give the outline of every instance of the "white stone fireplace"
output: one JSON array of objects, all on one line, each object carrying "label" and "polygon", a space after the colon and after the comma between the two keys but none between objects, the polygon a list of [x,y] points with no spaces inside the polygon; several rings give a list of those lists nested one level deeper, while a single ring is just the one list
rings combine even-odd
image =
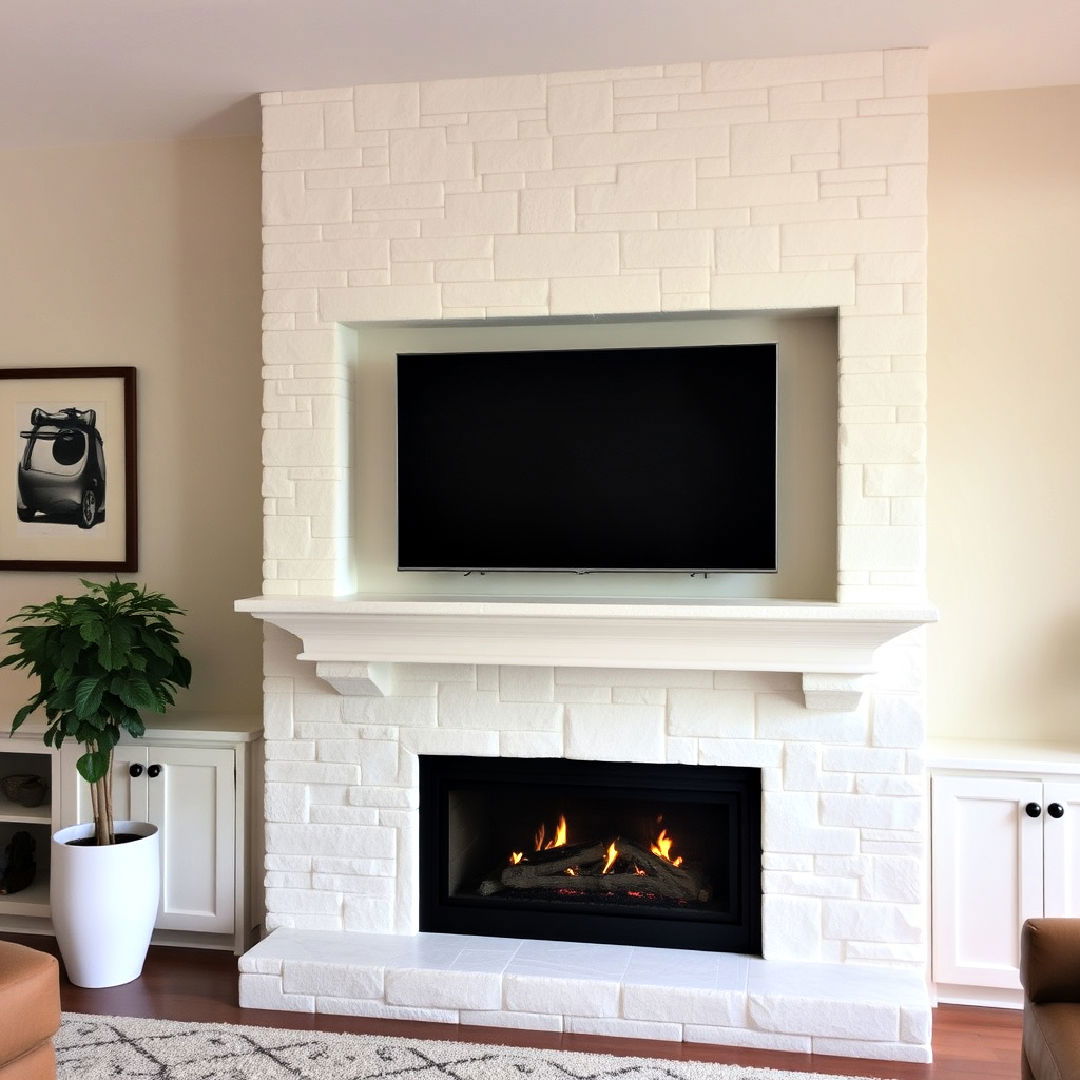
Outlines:
[{"label": "white stone fireplace", "polygon": [[[921,624],[927,621],[923,551],[925,408],[925,55],[918,49],[378,86],[264,95],[265,596],[238,605],[265,620],[267,939],[241,960],[241,1000],[259,1006],[731,1043],[927,1061],[924,739]],[[356,461],[355,372],[364,363],[358,326],[396,322],[407,326],[795,310],[836,313],[839,353],[836,595],[818,602],[722,599],[705,589],[697,599],[513,598],[495,574],[464,597],[368,596],[357,560]],[[554,946],[433,941],[417,935],[417,760],[420,753],[751,766],[762,770],[763,958],[644,958],[619,945],[589,955],[608,974],[601,994],[569,960],[552,987]],[[672,967],[713,973],[675,986]]]}]

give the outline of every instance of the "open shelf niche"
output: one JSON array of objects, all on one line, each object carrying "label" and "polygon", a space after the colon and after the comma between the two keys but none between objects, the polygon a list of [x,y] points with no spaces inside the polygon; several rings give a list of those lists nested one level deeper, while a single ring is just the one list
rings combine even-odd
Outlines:
[{"label": "open shelf niche", "polygon": [[0,779],[17,774],[39,775],[50,785],[45,800],[38,806],[28,807],[8,798],[0,789],[0,854],[6,848],[15,832],[29,831],[35,840],[36,878],[30,886],[16,893],[0,896],[0,924],[8,916],[14,916],[46,919],[50,916],[49,893],[49,865],[51,838],[53,830],[53,756],[39,744],[14,742],[0,750]]}]

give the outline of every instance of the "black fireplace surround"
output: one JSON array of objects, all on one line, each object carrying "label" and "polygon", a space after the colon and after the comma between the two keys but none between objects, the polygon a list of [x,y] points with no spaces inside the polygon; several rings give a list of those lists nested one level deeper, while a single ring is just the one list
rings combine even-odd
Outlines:
[{"label": "black fireplace surround", "polygon": [[761,954],[760,770],[734,767],[642,764],[555,759],[420,756],[420,930],[491,936],[639,945]]}]

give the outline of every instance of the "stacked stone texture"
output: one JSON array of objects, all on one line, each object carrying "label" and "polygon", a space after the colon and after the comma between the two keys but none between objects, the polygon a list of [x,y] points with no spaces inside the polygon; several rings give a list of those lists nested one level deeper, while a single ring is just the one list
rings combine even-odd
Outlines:
[{"label": "stacked stone texture", "polygon": [[[838,321],[838,599],[844,603],[924,600],[926,111],[924,51],[898,51],[385,85],[264,95],[264,412],[265,594],[335,596],[354,589],[349,432],[358,336],[345,324],[814,308],[835,309]],[[925,957],[922,636],[914,634],[880,651],[883,668],[857,712],[833,714],[806,710],[796,675],[394,664],[387,697],[340,696],[297,659],[299,642],[268,628],[265,664],[267,927],[416,932],[417,754],[458,754],[559,757],[756,766],[763,770],[765,955],[772,959],[923,968]],[[920,1010],[905,1036],[926,1052],[928,1014]]]},{"label": "stacked stone texture", "polygon": [[856,712],[832,714],[804,708],[798,676],[769,673],[393,664],[391,692],[386,697],[340,696],[295,659],[299,644],[281,631],[268,630],[266,653],[266,766],[267,926],[415,934],[417,928],[418,758],[420,754],[537,757],[760,767],[763,787],[764,953],[768,959],[921,966],[925,957],[922,859],[924,854],[923,722],[916,680],[921,652],[918,641],[893,646],[875,692]]},{"label": "stacked stone texture", "polygon": [[838,310],[840,367],[838,598],[844,602],[920,600],[924,586],[926,129],[925,52],[906,50],[368,86],[264,95],[265,591],[268,595],[335,594],[351,590],[348,429],[355,346],[341,324],[606,314],[822,308]]}]

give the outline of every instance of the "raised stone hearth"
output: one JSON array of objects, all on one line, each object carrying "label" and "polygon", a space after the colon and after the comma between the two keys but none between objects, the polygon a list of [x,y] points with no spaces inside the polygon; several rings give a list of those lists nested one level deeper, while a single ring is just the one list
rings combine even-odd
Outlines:
[{"label": "raised stone hearth", "polygon": [[[241,606],[265,620],[267,939],[241,960],[241,1000],[246,1005],[635,1035],[928,1061],[930,1009],[926,994],[924,642],[918,625],[932,617],[924,590],[926,53],[906,50],[268,93],[264,98],[264,598]],[[667,603],[653,581],[651,613],[632,620],[596,597],[581,597],[572,612],[512,611],[514,585],[496,575],[469,580],[469,604],[445,597],[438,612],[365,596],[359,536],[394,522],[359,518],[357,483],[393,462],[357,461],[354,407],[366,325],[661,318],[788,310],[835,316],[838,346],[836,589],[825,604],[734,603],[719,614],[711,582],[700,582],[708,615]],[[418,934],[418,756],[424,754],[742,766],[762,770],[762,958]]]},{"label": "raised stone hearth", "polygon": [[240,961],[240,1000],[247,1007],[692,1042],[832,1055],[928,1061],[929,1016],[923,980],[917,974],[815,964],[791,965],[731,954],[430,934],[413,937],[282,930],[252,949]]}]

